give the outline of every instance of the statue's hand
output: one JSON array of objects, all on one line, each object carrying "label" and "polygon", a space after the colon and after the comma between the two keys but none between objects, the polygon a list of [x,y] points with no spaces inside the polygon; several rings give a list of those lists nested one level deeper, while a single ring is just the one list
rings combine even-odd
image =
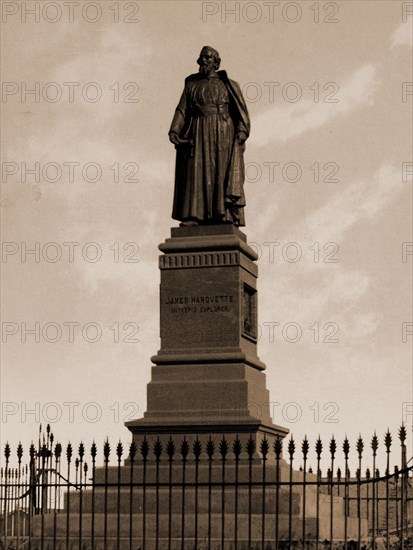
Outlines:
[{"label": "statue's hand", "polygon": [[169,134],[169,138],[170,142],[174,144],[175,145],[179,145],[180,143],[180,141],[178,135],[174,132],[170,132]]},{"label": "statue's hand", "polygon": [[236,134],[236,138],[239,144],[242,145],[244,144],[247,139],[248,136],[243,132],[241,131]]}]

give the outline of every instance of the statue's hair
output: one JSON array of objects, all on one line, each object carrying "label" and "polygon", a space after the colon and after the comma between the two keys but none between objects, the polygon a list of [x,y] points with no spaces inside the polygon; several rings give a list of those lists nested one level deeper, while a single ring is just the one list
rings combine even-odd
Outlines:
[{"label": "statue's hair", "polygon": [[197,60],[197,64],[199,65],[201,64],[201,60],[202,52],[207,49],[211,51],[214,57],[215,61],[215,69],[218,70],[220,66],[221,60],[218,51],[213,48],[209,46],[204,46],[202,49],[198,59]]}]

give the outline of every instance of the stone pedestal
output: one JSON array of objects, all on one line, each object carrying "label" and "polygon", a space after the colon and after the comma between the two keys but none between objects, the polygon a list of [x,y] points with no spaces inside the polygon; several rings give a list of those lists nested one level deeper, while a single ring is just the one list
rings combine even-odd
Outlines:
[{"label": "stone pedestal", "polygon": [[[232,225],[172,228],[172,236],[161,245],[160,327],[161,348],[153,358],[152,377],[148,387],[147,410],[142,418],[126,423],[133,436],[136,449],[123,466],[96,468],[92,488],[80,492],[72,490],[65,498],[65,509],[59,514],[47,514],[33,520],[33,550],[80,548],[87,550],[144,548],[148,550],[180,550],[232,548],[234,543],[241,550],[265,546],[269,550],[285,548],[290,538],[297,545],[304,529],[307,548],[318,548],[317,533],[321,540],[329,537],[331,500],[323,486],[317,495],[314,474],[306,473],[307,486],[302,487],[303,473],[295,471],[281,459],[279,444],[274,447],[275,440],[284,438],[288,430],[272,423],[269,410],[269,397],[265,382],[265,366],[257,354],[257,255],[247,244],[245,235]],[[358,536],[358,518],[345,518],[344,501],[338,497],[334,502],[335,539],[343,539],[343,524],[347,521],[348,537]],[[363,519],[362,535],[367,536],[367,525]]]},{"label": "stone pedestal", "polygon": [[247,244],[245,234],[231,224],[172,228],[169,240],[159,246],[163,254],[158,261],[161,273],[160,298],[160,324],[161,348],[153,358],[152,377],[147,389],[147,409],[143,418],[125,423],[136,439],[145,434],[150,441],[158,437],[162,440],[171,435],[199,436],[201,440],[207,437],[238,434],[242,438],[254,438],[258,444],[264,436],[268,439],[285,436],[289,431],[272,423],[269,410],[269,395],[265,383],[264,364],[257,355],[257,289],[256,284],[258,273],[256,252]]}]

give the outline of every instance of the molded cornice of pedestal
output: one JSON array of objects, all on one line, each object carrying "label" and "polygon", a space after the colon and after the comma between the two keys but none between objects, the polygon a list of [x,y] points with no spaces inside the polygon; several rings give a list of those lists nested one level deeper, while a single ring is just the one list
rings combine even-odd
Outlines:
[{"label": "molded cornice of pedestal", "polygon": [[217,267],[228,267],[239,266],[246,270],[256,278],[258,277],[258,268],[256,264],[240,250],[235,250],[232,248],[229,250],[217,249],[217,247],[211,247],[211,249],[195,250],[182,249],[178,252],[170,252],[159,257],[159,266],[160,270],[177,269],[181,269]]},{"label": "molded cornice of pedestal", "polygon": [[231,224],[223,224],[219,225],[192,226],[186,227],[172,228],[171,231],[172,238],[166,239],[165,243],[159,244],[159,249],[166,254],[177,252],[183,252],[211,250],[238,250],[245,254],[250,260],[254,261],[258,259],[258,255],[246,242],[246,235],[237,228]]},{"label": "molded cornice of pedestal", "polygon": [[124,423],[132,433],[137,435],[152,434],[162,434],[175,435],[180,434],[188,436],[190,434],[194,435],[231,434],[234,436],[244,434],[259,434],[272,437],[279,437],[283,438],[289,433],[289,429],[278,425],[273,424],[269,425],[263,424],[252,417],[243,419],[237,422],[219,421],[202,421],[179,417],[173,418],[160,416],[156,417],[152,416],[126,422]]}]

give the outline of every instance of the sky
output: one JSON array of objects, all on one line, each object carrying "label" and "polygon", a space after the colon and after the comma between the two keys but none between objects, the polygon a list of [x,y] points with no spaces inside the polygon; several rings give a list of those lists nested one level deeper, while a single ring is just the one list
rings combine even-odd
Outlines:
[{"label": "sky", "polygon": [[123,422],[143,416],[146,406],[146,387],[151,375],[151,357],[160,348],[158,246],[178,223],[171,219],[175,152],[166,135],[186,77],[197,70],[196,59],[204,44],[218,49],[224,70],[241,85],[253,125],[246,149],[246,236],[258,255],[259,358],[267,364],[266,377],[274,423],[287,427],[299,442],[306,434],[312,444],[319,435],[326,443],[333,434],[340,446],[346,434],[353,446],[360,433],[368,443],[376,430],[383,451],[383,435],[390,428],[397,450],[397,431],[403,421],[407,426],[410,457],[413,408],[412,381],[412,134],[412,2],[391,1],[291,2],[108,1],[80,2],[2,2],[2,266],[1,439],[14,445],[37,439],[38,425],[50,423],[56,439],[63,443],[131,441]]}]

